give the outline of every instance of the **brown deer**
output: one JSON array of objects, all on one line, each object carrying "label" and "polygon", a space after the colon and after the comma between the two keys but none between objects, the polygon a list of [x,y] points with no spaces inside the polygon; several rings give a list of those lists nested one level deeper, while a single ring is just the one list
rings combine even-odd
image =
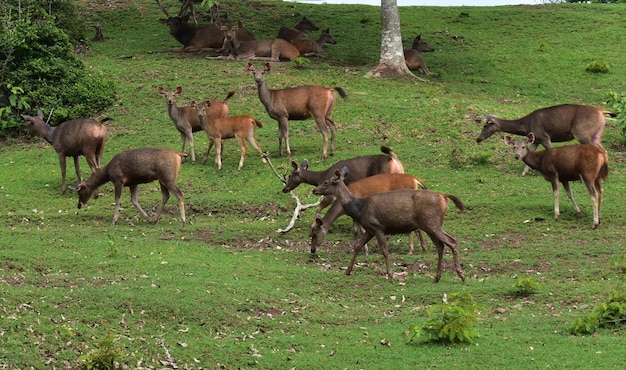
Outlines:
[{"label": "brown deer", "polygon": [[281,61],[288,61],[300,56],[298,50],[290,43],[282,39],[260,40],[242,41],[237,34],[238,26],[225,26],[221,28],[224,33],[230,59],[241,60],[239,59],[252,60],[263,60],[276,62]]},{"label": "brown deer", "polygon": [[318,31],[319,27],[312,23],[305,14],[297,24],[292,27],[285,26],[280,28],[276,38],[283,39],[291,43],[299,39],[308,38],[304,32],[305,31]]},{"label": "brown deer", "polygon": [[79,181],[83,180],[80,168],[80,155],[85,156],[87,162],[93,173],[100,168],[106,137],[107,130],[103,123],[112,119],[106,118],[99,120],[85,118],[67,121],[53,127],[44,122],[43,111],[39,111],[37,116],[20,115],[23,117],[30,131],[37,134],[42,137],[53,146],[58,155],[61,169],[62,179],[61,194],[65,194],[66,188],[66,157],[70,156],[74,158],[75,171]]},{"label": "brown deer", "polygon": [[302,56],[323,56],[322,47],[327,44],[337,44],[336,40],[330,34],[329,27],[328,29],[323,30],[318,40],[314,40],[307,38],[299,39],[292,42]]},{"label": "brown deer", "polygon": [[[486,116],[486,122],[477,140],[477,144],[496,133],[501,132],[525,136],[533,132],[535,139],[531,146],[534,151],[540,143],[546,149],[551,148],[553,142],[563,142],[575,139],[584,144],[593,144],[601,147],[601,136],[605,126],[605,113],[615,118],[616,114],[609,111],[586,105],[563,104],[536,110],[521,118],[512,120],[506,120],[491,116]],[[528,169],[527,165],[521,175],[526,175]]]},{"label": "brown deer", "polygon": [[[200,25],[189,23],[190,14],[182,15],[186,7],[181,7],[180,13],[176,16],[170,16],[159,0],[156,2],[167,18],[158,19],[160,23],[168,25],[171,35],[184,46],[181,48],[171,48],[166,51],[181,52],[186,52],[206,50],[219,52],[224,51],[225,42],[224,38],[224,34],[220,26],[214,24]],[[255,40],[254,35],[240,25],[237,29],[237,35],[239,40],[246,41]]]},{"label": "brown deer", "polygon": [[569,182],[581,180],[583,181],[591,197],[593,205],[593,230],[600,224],[600,212],[602,200],[602,184],[608,177],[608,155],[604,149],[594,144],[581,144],[552,148],[548,148],[541,152],[535,152],[536,145],[534,145],[535,135],[531,132],[522,140],[513,140],[510,136],[506,136],[504,140],[507,145],[513,146],[516,160],[521,158],[529,167],[540,172],[546,180],[551,182],[555,200],[554,211],[554,217],[557,221],[560,215],[559,204],[559,182],[562,184],[575,209],[577,216],[582,214],[574,199]]},{"label": "brown deer", "polygon": [[[355,197],[362,197],[377,193],[402,189],[427,189],[423,181],[407,174],[394,173],[388,174],[380,174],[363,178],[348,185],[348,188]],[[311,253],[315,253],[317,248],[323,242],[328,231],[337,218],[345,214],[342,206],[339,201],[334,201],[331,207],[323,217],[318,214],[315,219],[310,231],[311,241]],[[353,228],[354,241],[358,240],[360,226],[354,221]],[[413,234],[409,233],[409,254],[414,254],[414,245]],[[426,250],[424,239],[420,231],[416,231],[420,240],[422,251]],[[369,254],[367,243],[364,247],[366,256]]]},{"label": "brown deer", "polygon": [[426,42],[422,40],[421,35],[417,35],[414,40],[411,49],[405,49],[404,52],[405,63],[410,70],[416,70],[424,74],[428,75],[430,73],[426,65],[421,56],[420,52],[433,52],[435,49],[429,46]]},{"label": "brown deer", "polygon": [[[181,141],[181,151],[184,151],[186,142],[189,142],[191,153],[192,163],[195,163],[195,153],[193,133],[202,130],[202,126],[195,108],[189,107],[179,107],[176,103],[176,96],[182,94],[182,87],[178,86],[174,91],[167,91],[162,87],[158,87],[157,90],[161,96],[164,96],[166,100],[168,113],[180,135]],[[207,101],[211,103],[206,106],[207,110],[205,114],[209,117],[214,118],[222,118],[227,116],[229,111],[228,101],[235,93],[235,91],[231,91],[224,100],[221,101],[216,99]],[[209,151],[213,143],[209,142]]]},{"label": "brown deer", "polygon": [[[76,186],[79,196],[78,209],[84,208],[92,194],[102,185],[110,181],[113,182],[115,190],[115,208],[113,220],[113,225],[118,221],[120,212],[122,191],[125,186],[129,187],[131,195],[131,201],[144,218],[153,224],[157,222],[162,212],[171,192],[178,198],[181,221],[181,226],[185,225],[185,215],[183,194],[177,186],[176,181],[182,160],[187,154],[166,149],[156,148],[141,148],[122,152],[114,156],[105,167],[97,171],[87,181],[81,182]],[[162,201],[157,209],[155,218],[152,220],[142,208],[138,201],[138,184],[149,183],[156,180],[160,182],[162,196]]]},{"label": "brown deer", "polygon": [[442,274],[442,269],[444,246],[448,245],[452,252],[455,269],[461,280],[465,282],[465,276],[459,262],[457,244],[455,238],[444,231],[442,227],[449,199],[453,201],[458,209],[462,211],[466,208],[458,197],[450,194],[444,194],[428,190],[397,190],[373,194],[365,197],[355,197],[349,190],[344,181],[350,171],[344,166],[341,170],[337,170],[331,178],[327,179],[314,189],[313,193],[317,195],[334,195],[350,217],[364,228],[365,233],[353,246],[354,250],[352,258],[346,272],[348,276],[351,272],[359,252],[368,241],[375,237],[384,256],[386,265],[388,280],[392,282],[393,276],[390,264],[387,242],[387,235],[406,233],[422,230],[427,233],[436,247],[438,254],[438,266],[435,282],[439,282]]},{"label": "brown deer", "polygon": [[[241,148],[241,155],[238,168],[239,171],[243,167],[245,156],[247,152],[245,141],[248,140],[251,144],[259,153],[264,163],[267,163],[260,146],[257,142],[255,136],[255,125],[261,128],[264,124],[253,117],[246,115],[242,115],[219,118],[210,117],[206,113],[207,109],[210,105],[210,102],[205,102],[198,105],[192,101],[192,106],[195,110],[201,123],[202,127],[211,143],[215,143],[216,149],[216,157],[215,161],[219,171],[222,166],[222,144],[225,139],[232,138],[237,139]],[[211,145],[210,143],[203,160],[203,164],[207,161]]]},{"label": "brown deer", "polygon": [[328,133],[330,130],[331,142],[331,155],[333,155],[335,147],[334,143],[336,127],[331,115],[335,100],[333,90],[337,91],[344,100],[348,97],[341,87],[330,88],[316,85],[308,85],[284,89],[270,90],[267,86],[264,76],[272,68],[268,62],[263,69],[258,70],[249,62],[246,69],[252,72],[258,89],[258,95],[269,116],[278,121],[279,127],[279,156],[283,156],[282,145],[284,140],[286,148],[287,155],[292,156],[289,144],[289,137],[288,120],[305,120],[313,117],[323,137],[323,158],[327,159],[328,139]]}]

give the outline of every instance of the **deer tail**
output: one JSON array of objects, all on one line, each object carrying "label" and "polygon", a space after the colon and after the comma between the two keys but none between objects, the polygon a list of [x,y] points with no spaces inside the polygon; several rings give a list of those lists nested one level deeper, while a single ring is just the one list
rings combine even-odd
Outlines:
[{"label": "deer tail", "polygon": [[441,194],[445,197],[453,201],[456,207],[461,211],[463,211],[467,209],[460,199],[457,197],[451,194]]},{"label": "deer tail", "polygon": [[224,104],[227,104],[227,102],[236,92],[237,91],[233,90],[229,92],[227,96],[223,101]]},{"label": "deer tail", "polygon": [[347,95],[345,91],[345,90],[340,87],[334,87],[333,89],[337,91],[339,94],[344,100],[347,99]]},{"label": "deer tail", "polygon": [[262,128],[263,127],[263,123],[260,121],[256,119],[254,119],[255,124],[260,128]]}]

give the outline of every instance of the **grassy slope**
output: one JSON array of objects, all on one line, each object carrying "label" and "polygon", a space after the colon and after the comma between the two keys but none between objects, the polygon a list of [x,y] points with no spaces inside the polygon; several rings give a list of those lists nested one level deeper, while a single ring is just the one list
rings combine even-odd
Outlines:
[{"label": "grassy slope", "polygon": [[[81,353],[90,353],[97,342],[111,332],[126,353],[122,361],[130,367],[161,367],[168,351],[179,366],[194,368],[311,368],[323,365],[329,368],[446,368],[623,367],[624,338],[618,330],[590,337],[568,337],[566,326],[613,290],[617,274],[608,264],[624,252],[624,218],[621,199],[625,166],[619,130],[611,120],[603,137],[611,158],[611,176],[606,185],[602,226],[591,231],[591,204],[581,183],[573,187],[585,217],[577,219],[563,196],[561,221],[553,222],[550,186],[536,173],[520,179],[522,166],[495,136],[479,147],[475,143],[484,113],[516,118],[542,106],[573,102],[601,105],[606,91],[625,91],[624,41],[624,6],[555,5],[484,8],[401,8],[402,28],[406,45],[419,32],[437,51],[423,56],[434,75],[427,84],[416,80],[370,80],[362,77],[378,60],[380,24],[377,7],[236,2],[228,8],[232,20],[240,19],[260,38],[273,36],[280,25],[295,23],[294,13],[306,14],[322,27],[330,27],[339,44],[327,47],[328,57],[299,71],[289,64],[275,65],[267,78],[271,88],[313,83],[346,88],[350,100],[336,103],[334,117],[339,126],[336,157],[321,163],[321,139],[310,122],[291,124],[293,160],[311,159],[313,169],[324,169],[336,160],[377,152],[380,144],[390,145],[398,152],[408,172],[421,177],[433,189],[456,194],[473,209],[466,213],[449,210],[445,229],[457,237],[468,282],[464,285],[447,269],[440,284],[431,284],[436,258],[432,251],[407,257],[405,236],[391,238],[394,270],[407,272],[394,284],[385,283],[383,261],[372,242],[372,255],[349,278],[341,273],[349,258],[350,220],[343,218],[335,225],[317,259],[309,257],[307,238],[313,211],[306,211],[289,234],[274,232],[288,223],[295,201],[280,192],[280,182],[250,150],[243,171],[237,171],[237,144],[229,140],[222,172],[212,165],[184,164],[178,183],[185,193],[189,225],[179,229],[175,202],[169,202],[166,215],[154,226],[140,219],[124,193],[123,221],[112,227],[112,186],[102,188],[103,196],[78,213],[75,194],[60,196],[58,161],[51,148],[40,141],[4,143],[0,165],[1,209],[6,229],[0,236],[0,364],[18,368],[75,365]],[[243,62],[205,60],[201,55],[151,54],[146,52],[177,45],[155,19],[161,15],[151,1],[136,1],[127,6],[90,8],[88,19],[102,23],[107,41],[95,46],[84,62],[95,73],[104,73],[118,82],[118,104],[103,115],[113,117],[104,162],[119,151],[138,146],[156,145],[179,149],[179,141],[155,87],[184,86],[181,104],[193,99],[223,97],[231,88],[239,91],[230,103],[232,114],[253,114],[267,124],[256,136],[282,174],[290,170],[289,160],[277,157],[276,123],[265,114]],[[420,321],[429,305],[438,302],[442,293],[469,290],[485,308],[480,321],[481,338],[473,345],[415,347],[402,345],[404,330]],[[544,285],[542,292],[525,300],[508,295],[514,276],[528,276]],[[141,187],[140,201],[147,206],[159,203],[160,193],[154,184]],[[583,71],[595,59],[608,60],[613,73],[596,75]],[[305,185],[295,191],[306,202],[316,200]],[[199,157],[207,141],[201,133],[196,134],[196,153]]]}]

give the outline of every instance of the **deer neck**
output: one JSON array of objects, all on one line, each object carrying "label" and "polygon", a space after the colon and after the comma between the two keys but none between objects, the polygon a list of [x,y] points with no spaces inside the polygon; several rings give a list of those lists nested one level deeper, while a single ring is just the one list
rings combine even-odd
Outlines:
[{"label": "deer neck", "polygon": [[106,167],[96,170],[94,174],[88,179],[85,182],[88,188],[93,190],[110,181],[110,177],[108,173],[108,168]]},{"label": "deer neck", "polygon": [[527,150],[526,154],[522,157],[523,162],[527,165],[533,169],[537,170],[539,168],[542,161],[544,152],[539,152],[539,153],[533,150]]},{"label": "deer neck", "polygon": [[264,79],[257,83],[258,91],[259,98],[263,105],[268,109],[271,107],[272,98],[272,94],[267,85]]},{"label": "deer neck", "polygon": [[175,101],[170,104],[171,103],[167,102],[167,107],[169,116],[174,120],[177,120],[181,115],[181,109],[177,106]]},{"label": "deer neck", "polygon": [[529,133],[528,124],[521,119],[513,120],[506,120],[498,119],[498,125],[501,131],[513,134],[520,135],[526,135]]},{"label": "deer neck", "polygon": [[362,214],[362,203],[361,199],[354,197],[342,180],[338,186],[337,193],[337,199],[340,203],[344,209],[345,213],[358,222],[360,222]]}]

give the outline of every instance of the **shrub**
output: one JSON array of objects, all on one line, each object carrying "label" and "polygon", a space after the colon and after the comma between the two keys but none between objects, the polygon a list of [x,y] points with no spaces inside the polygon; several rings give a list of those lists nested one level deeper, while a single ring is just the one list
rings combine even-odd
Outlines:
[{"label": "shrub", "polygon": [[607,102],[613,112],[617,114],[616,118],[621,129],[622,137],[623,141],[626,142],[626,92],[621,93],[613,92],[607,92],[606,96],[607,98]]},{"label": "shrub", "polygon": [[603,60],[592,61],[586,68],[587,73],[588,72],[595,73],[608,73],[610,72],[610,68],[609,63]]},{"label": "shrub", "polygon": [[[114,86],[111,82],[100,76],[89,76],[81,60],[74,54],[72,44],[67,34],[56,25],[58,21],[70,16],[57,17],[47,13],[47,10],[53,9],[52,5],[46,10],[38,1],[21,1],[21,11],[17,11],[16,0],[11,0],[0,5],[0,54],[4,62],[0,65],[0,106],[7,115],[2,131],[15,127],[21,123],[19,112],[29,106],[34,110],[39,109],[45,112],[54,109],[51,123],[56,124],[69,119],[90,116],[112,104],[115,96]],[[16,93],[10,89],[19,85],[21,106],[13,106],[10,97]],[[56,8],[68,0],[54,2]],[[15,108],[7,112],[7,107]]]},{"label": "shrub", "polygon": [[466,342],[471,343],[479,336],[474,326],[481,308],[475,302],[473,297],[469,292],[452,294],[446,299],[444,294],[444,299],[442,303],[431,306],[428,310],[428,317],[426,321],[423,325],[414,325],[410,327],[406,337],[406,344],[411,343],[418,339],[428,342],[446,342],[450,343],[461,342]]},{"label": "shrub", "polygon": [[111,370],[116,369],[116,362],[118,362],[120,357],[124,356],[124,352],[116,346],[112,335],[108,334],[104,339],[100,340],[93,351],[81,357],[81,358],[85,363],[85,368],[88,370]]},{"label": "shrub", "polygon": [[535,281],[530,278],[520,278],[518,277],[515,282],[510,287],[513,292],[513,295],[527,297],[538,292],[541,288],[540,284],[536,283]]}]

